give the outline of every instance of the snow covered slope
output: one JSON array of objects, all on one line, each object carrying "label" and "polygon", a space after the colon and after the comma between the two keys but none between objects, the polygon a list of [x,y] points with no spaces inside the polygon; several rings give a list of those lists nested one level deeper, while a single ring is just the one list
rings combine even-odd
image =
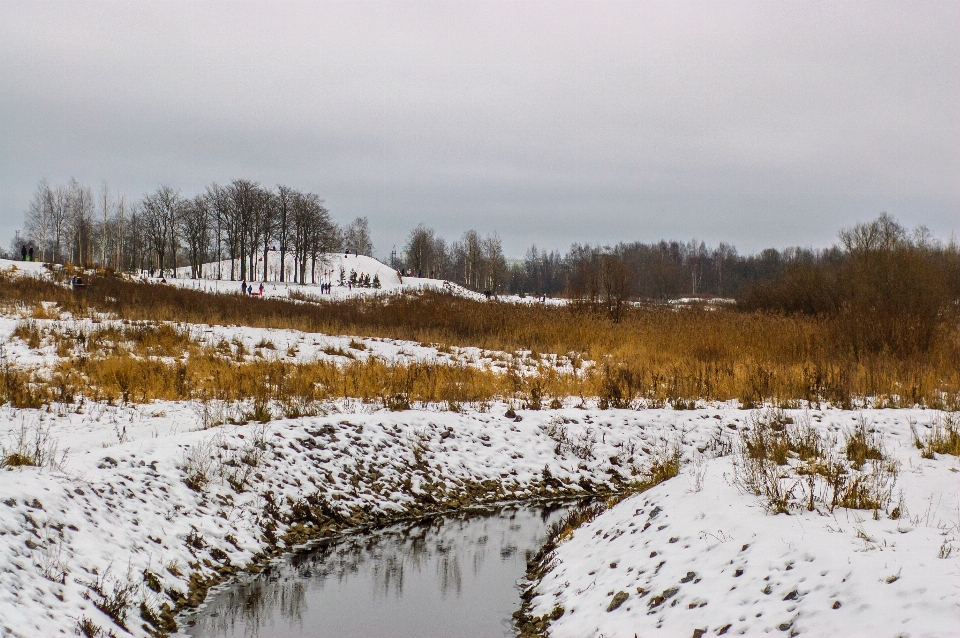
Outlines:
[{"label": "snow covered slope", "polygon": [[37,275],[41,274],[45,272],[45,268],[43,263],[34,261],[35,262],[17,261],[5,259],[0,259],[0,271],[8,270],[15,271],[19,271],[26,274]]},{"label": "snow covered slope", "polygon": [[[292,283],[295,277],[296,267],[291,256],[287,255],[284,265],[284,282],[280,282],[280,254],[272,250],[268,254],[267,280],[264,284],[264,296],[289,296],[291,292],[309,297],[324,298],[340,298],[426,289],[444,290],[479,298],[483,297],[443,280],[411,277],[401,277],[396,270],[374,258],[362,255],[339,253],[328,253],[318,259],[315,270],[311,261],[307,263],[307,284]],[[240,271],[239,260],[235,260],[232,280],[229,260],[202,265],[202,279],[190,279],[190,267],[177,268],[177,278],[166,278],[168,284],[215,292],[240,293]],[[347,285],[352,271],[357,277],[368,276],[372,282],[375,277],[380,281],[380,289]],[[261,255],[257,262],[254,274],[247,273],[247,283],[253,285],[255,292],[263,278],[263,259]],[[332,283],[331,291],[328,296],[321,293],[320,284]],[[340,286],[340,274],[342,268],[346,284]]]},{"label": "snow covered slope", "polygon": [[[551,638],[581,638],[650,636],[781,635],[862,637],[931,636],[960,636],[960,462],[950,455],[925,460],[911,444],[910,422],[928,424],[933,415],[919,411],[870,411],[865,417],[887,436],[889,449],[903,466],[897,483],[899,516],[896,520],[889,513],[837,508],[833,513],[796,510],[789,515],[768,513],[756,497],[737,488],[730,456],[703,460],[702,464],[687,465],[679,476],[624,501],[577,530],[552,556],[553,568],[536,587],[532,615],[563,614],[550,625]],[[830,411],[822,414],[823,428],[850,427],[852,412]]]},{"label": "snow covered slope", "polygon": [[[134,636],[142,636],[139,603],[157,612],[178,596],[198,595],[189,575],[206,578],[227,565],[244,566],[275,539],[297,532],[319,497],[338,515],[351,520],[427,507],[429,503],[528,497],[558,487],[579,492],[584,485],[610,485],[646,462],[649,452],[667,441],[682,439],[685,458],[694,458],[720,434],[742,426],[748,412],[719,406],[696,410],[590,410],[520,411],[521,421],[505,417],[506,405],[492,405],[488,412],[378,411],[353,401],[326,405],[318,416],[198,430],[198,404],[159,402],[146,406],[55,406],[52,412],[0,408],[0,440],[9,451],[19,438],[43,433],[53,463],[0,471],[0,633],[13,636],[70,635],[83,617],[105,629],[115,625],[97,606],[96,586],[110,593],[129,586],[126,624]],[[554,638],[645,635],[688,636],[705,629],[706,635],[955,636],[960,625],[960,573],[958,561],[958,461],[954,456],[923,460],[912,446],[911,421],[921,428],[935,416],[924,410],[877,410],[862,415],[886,435],[888,449],[901,460],[902,517],[895,521],[882,511],[875,521],[867,510],[773,515],[732,484],[729,456],[691,463],[676,477],[647,492],[625,500],[580,529],[554,552],[554,568],[538,586],[533,611],[539,615],[565,609],[549,630]],[[861,415],[846,410],[811,412],[826,430],[847,428]],[[183,481],[202,469],[207,475],[197,490]],[[619,592],[627,595],[618,607],[607,612]]]},{"label": "snow covered slope", "polygon": [[[0,634],[21,637],[72,635],[80,619],[126,636],[96,604],[124,592],[126,603],[118,616],[134,636],[147,636],[140,617],[141,601],[157,616],[174,600],[199,595],[197,586],[225,568],[242,567],[286,536],[292,544],[313,517],[360,523],[372,518],[479,502],[503,501],[560,492],[585,494],[584,486],[612,484],[615,467],[608,461],[637,430],[628,413],[606,413],[603,426],[581,410],[561,412],[521,412],[522,421],[505,417],[506,405],[494,405],[487,412],[373,411],[370,406],[348,401],[321,406],[318,416],[199,430],[198,404],[159,402],[146,406],[117,407],[89,402],[81,406],[54,406],[53,412],[0,408],[0,441],[8,451],[25,437],[30,448],[38,435],[51,460],[42,466],[0,469]],[[593,436],[594,458],[584,460],[559,449],[544,426],[565,413],[570,436]]]}]

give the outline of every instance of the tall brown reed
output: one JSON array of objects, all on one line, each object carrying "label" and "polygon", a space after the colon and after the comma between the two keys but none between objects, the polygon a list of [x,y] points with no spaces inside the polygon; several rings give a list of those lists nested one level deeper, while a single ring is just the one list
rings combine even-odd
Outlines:
[{"label": "tall brown reed", "polygon": [[[849,405],[859,397],[873,397],[882,406],[922,405],[955,408],[960,390],[960,333],[955,327],[925,353],[906,356],[883,351],[852,358],[848,349],[831,337],[829,319],[801,315],[787,316],[759,312],[707,311],[701,309],[629,308],[616,324],[605,314],[583,306],[557,307],[480,302],[437,293],[334,302],[306,303],[275,299],[256,300],[238,295],[215,295],[167,286],[140,284],[116,278],[95,277],[82,295],[50,282],[27,279],[0,281],[0,305],[28,310],[47,300],[78,316],[104,311],[120,319],[245,325],[375,337],[389,337],[444,345],[471,346],[511,352],[522,350],[568,355],[574,362],[592,361],[572,375],[544,367],[537,390],[540,395],[597,397],[612,407],[636,404],[638,399],[682,406],[694,399],[724,400],[737,399],[748,406],[767,401],[783,404],[800,401]],[[350,369],[315,367],[325,386],[355,396],[394,391],[409,372],[402,366],[366,363],[355,368],[366,379],[380,379],[352,386]],[[463,396],[511,396],[532,391],[531,381],[517,380],[516,376],[462,369],[456,373],[436,367],[428,376],[458,375]],[[131,387],[132,381],[122,381],[135,364],[125,363],[114,372],[114,387]],[[439,396],[425,379],[416,383],[422,396]],[[471,393],[465,384],[486,388]]]}]

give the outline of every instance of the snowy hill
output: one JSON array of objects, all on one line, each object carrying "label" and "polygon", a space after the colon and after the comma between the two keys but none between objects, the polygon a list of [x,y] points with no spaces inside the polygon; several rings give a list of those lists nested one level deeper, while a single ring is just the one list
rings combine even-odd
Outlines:
[{"label": "snowy hill", "polygon": [[44,264],[38,261],[30,262],[16,260],[0,259],[0,271],[4,271],[8,270],[17,271],[34,275],[42,274],[44,271]]},{"label": "snowy hill", "polygon": [[[252,285],[257,292],[262,281],[264,288],[264,297],[286,297],[293,293],[309,297],[326,298],[339,298],[428,289],[445,290],[466,296],[482,298],[482,296],[440,279],[402,277],[391,267],[371,257],[349,253],[327,253],[318,258],[315,267],[311,260],[307,261],[305,285],[294,282],[298,270],[291,254],[286,255],[283,268],[284,282],[280,281],[280,254],[276,251],[269,251],[267,255],[267,279],[263,279],[263,256],[257,259],[254,275],[247,273],[247,283]],[[231,274],[231,259],[202,265],[202,279],[191,279],[190,267],[177,268],[176,278],[166,278],[168,284],[214,292],[240,292],[240,260],[234,260]],[[379,280],[380,288],[358,286],[349,284],[352,272],[359,278],[369,277],[370,281]],[[331,284],[330,291],[325,293],[320,287],[324,284]],[[341,286],[341,270],[344,282]]]}]

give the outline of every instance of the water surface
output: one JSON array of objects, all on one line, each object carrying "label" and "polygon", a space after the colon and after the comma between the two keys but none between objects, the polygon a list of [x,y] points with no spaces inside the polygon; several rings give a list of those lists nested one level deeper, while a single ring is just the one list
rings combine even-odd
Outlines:
[{"label": "water surface", "polygon": [[527,560],[542,546],[549,525],[563,516],[567,506],[516,506],[485,510],[482,514],[461,514],[394,526],[327,542],[272,566],[259,575],[212,595],[185,634],[197,638],[277,638],[284,637],[335,638],[499,638],[513,635],[511,615],[520,605],[517,581],[524,574]]}]

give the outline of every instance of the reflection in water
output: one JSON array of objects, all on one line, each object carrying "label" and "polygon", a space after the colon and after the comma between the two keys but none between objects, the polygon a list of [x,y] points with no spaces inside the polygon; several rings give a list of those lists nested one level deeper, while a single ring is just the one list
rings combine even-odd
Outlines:
[{"label": "reflection in water", "polygon": [[520,603],[516,583],[523,574],[527,559],[542,545],[549,524],[561,517],[568,506],[555,507],[509,507],[392,526],[388,528],[323,543],[304,553],[295,555],[211,597],[184,635],[208,638],[300,636],[314,638],[331,636],[355,638],[379,636],[456,637],[512,636],[510,616]]}]

